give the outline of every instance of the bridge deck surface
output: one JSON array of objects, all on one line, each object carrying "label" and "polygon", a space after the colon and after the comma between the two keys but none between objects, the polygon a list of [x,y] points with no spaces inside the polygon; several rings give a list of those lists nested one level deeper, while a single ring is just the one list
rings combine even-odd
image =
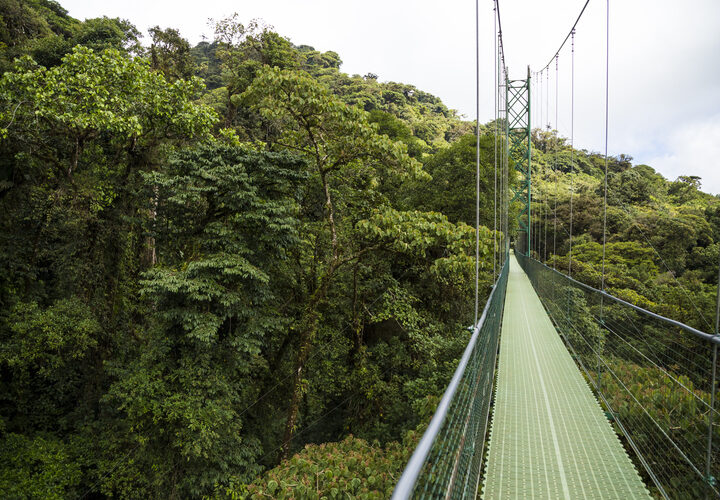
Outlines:
[{"label": "bridge deck surface", "polygon": [[483,494],[484,499],[569,499],[610,498],[625,499],[650,497],[635,468],[600,406],[570,355],[522,269],[513,254],[511,260],[502,330],[497,384]]}]

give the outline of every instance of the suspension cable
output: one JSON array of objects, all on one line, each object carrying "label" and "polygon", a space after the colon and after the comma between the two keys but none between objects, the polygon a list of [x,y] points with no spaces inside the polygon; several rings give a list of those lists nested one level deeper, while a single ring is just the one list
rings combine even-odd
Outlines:
[{"label": "suspension cable", "polygon": [[575,33],[574,29],[571,33],[571,116],[571,154],[570,199],[570,222],[569,226],[570,230],[568,272],[568,276],[572,277],[572,254],[573,232],[573,209],[574,187],[574,102],[574,80],[575,40]]},{"label": "suspension cable", "polygon": [[480,83],[480,72],[479,65],[480,61],[479,50],[479,0],[476,0],[475,4],[476,38],[476,220],[475,263],[475,296],[474,325],[477,325],[479,309],[479,227],[480,223],[479,218],[480,196],[480,155],[479,144],[480,132],[479,128],[480,98],[480,93],[479,89]]},{"label": "suspension cable", "polygon": [[543,68],[543,70],[548,68],[554,59],[556,59],[562,49],[569,38],[574,37],[575,30],[577,25],[585,10],[590,0],[586,0],[586,1],[581,11],[567,36],[565,38],[556,52],[550,59],[547,64]]},{"label": "suspension cable", "polygon": [[495,6],[497,25],[497,31],[499,39],[500,52],[500,56],[504,73],[507,74],[507,68],[505,60],[503,39],[502,34],[502,30],[499,0],[494,0]]}]

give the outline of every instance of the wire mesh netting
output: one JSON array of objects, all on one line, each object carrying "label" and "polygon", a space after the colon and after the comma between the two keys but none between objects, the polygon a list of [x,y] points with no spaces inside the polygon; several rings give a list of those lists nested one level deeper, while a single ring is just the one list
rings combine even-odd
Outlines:
[{"label": "wire mesh netting", "polygon": [[576,281],[532,259],[517,253],[518,259],[575,360],[585,373],[612,421],[637,463],[648,485],[657,497],[689,498],[720,497],[720,492],[717,485],[720,436],[720,420],[714,395],[717,338],[649,312]]},{"label": "wire mesh netting", "polygon": [[455,374],[429,426],[415,452],[411,458],[395,490],[393,498],[474,498],[480,481],[481,466],[491,401],[496,359],[508,274],[507,262],[503,267],[481,317]]}]

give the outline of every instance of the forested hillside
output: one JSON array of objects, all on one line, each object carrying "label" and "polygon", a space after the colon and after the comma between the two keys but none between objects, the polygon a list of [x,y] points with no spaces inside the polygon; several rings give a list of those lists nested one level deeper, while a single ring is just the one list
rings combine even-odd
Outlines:
[{"label": "forested hillside", "polygon": [[[640,306],[708,332],[713,332],[720,255],[720,198],[700,191],[701,179],[688,174],[670,182],[648,165],[633,165],[631,156],[621,155],[608,161],[608,193],[606,267],[606,286],[609,292]],[[572,276],[599,289],[602,269],[604,155],[585,151],[572,151],[565,139],[553,133],[536,130],[534,134],[535,182],[534,229],[534,255],[553,266],[553,253],[557,254],[555,266],[567,274],[569,262],[570,199],[572,191],[573,217]],[[692,172],[694,165],[688,165],[688,173]]]},{"label": "forested hillside", "polygon": [[[343,492],[366,498],[387,497],[446,385],[468,339],[473,310],[475,231],[475,129],[435,97],[410,85],[342,73],[340,55],[296,44],[261,23],[233,17],[212,22],[213,39],[192,47],[176,29],[150,27],[150,46],[139,43],[140,29],[120,19],[74,20],[52,0],[0,0],[0,307],[0,493],[8,498],[222,498],[257,493],[313,498]],[[711,315],[720,236],[719,200],[701,192],[692,176],[672,182],[622,156],[611,160],[608,262],[608,289],[629,300],[704,329]],[[567,225],[571,177],[574,188],[573,275],[597,285],[600,253],[603,157],[575,150],[575,175],[570,176],[570,147],[554,134],[536,131],[538,198],[552,211],[558,190],[558,219]],[[493,281],[493,125],[481,129],[481,301]],[[567,266],[568,236],[557,229],[557,266]],[[538,218],[538,228],[549,222],[548,241],[552,241],[552,218]]]}]

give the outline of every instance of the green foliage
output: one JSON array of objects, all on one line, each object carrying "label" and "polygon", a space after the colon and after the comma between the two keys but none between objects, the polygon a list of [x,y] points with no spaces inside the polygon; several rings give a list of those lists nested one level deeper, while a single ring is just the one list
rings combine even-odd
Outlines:
[{"label": "green foliage", "polygon": [[[190,101],[202,87],[199,80],[167,82],[162,75],[152,72],[144,61],[130,58],[115,49],[108,49],[98,54],[87,48],[78,47],[69,55],[64,57],[61,65],[50,69],[36,66],[31,59],[26,58],[18,62],[14,72],[6,73],[0,81],[0,94],[4,103],[0,116],[6,125],[0,132],[6,138],[36,145],[42,150],[49,137],[66,138],[75,143],[63,147],[71,151],[64,154],[71,162],[67,165],[59,165],[69,177],[76,167],[84,145],[104,133],[112,134],[112,140],[126,144],[131,141],[151,142],[161,135],[189,140],[206,132],[216,118],[211,111]],[[58,155],[55,163],[62,163],[62,156]]]},{"label": "green foliage", "polygon": [[692,200],[699,194],[700,182],[700,177],[694,176],[680,176],[677,180],[671,183],[668,189],[668,194],[678,203],[682,204]]},{"label": "green foliage", "polygon": [[338,54],[334,51],[322,52],[315,50],[313,47],[305,45],[301,45],[296,48],[302,56],[304,69],[310,69],[320,70],[332,69],[339,70],[342,62]]},{"label": "green foliage", "polygon": [[217,52],[218,42],[211,43],[204,41],[189,49],[193,59],[193,63],[196,69],[196,75],[203,78],[208,89],[213,90],[223,86],[223,82],[221,74],[221,63],[216,54]]},{"label": "green foliage", "polygon": [[[606,287],[614,292],[621,289],[632,289],[639,293],[649,293],[648,284],[657,276],[659,272],[654,260],[655,255],[652,249],[635,241],[619,241],[607,243],[605,252]],[[580,240],[573,248],[573,259],[577,259],[578,265],[583,267],[582,281],[600,288],[600,282],[602,263],[602,244],[591,240]]]},{"label": "green foliage", "polygon": [[157,217],[154,221],[158,264],[145,274],[140,293],[151,305],[152,313],[140,358],[123,371],[109,395],[127,415],[127,421],[147,450],[137,465],[166,464],[147,478],[159,494],[163,491],[178,491],[184,496],[197,496],[224,479],[229,469],[247,481],[260,471],[254,461],[259,452],[258,439],[244,432],[239,410],[250,404],[255,391],[244,382],[265,365],[261,352],[264,339],[286,325],[276,308],[281,299],[267,274],[298,240],[295,202],[292,197],[297,182],[302,179],[302,162],[287,154],[261,153],[230,146],[198,146],[171,157],[167,172],[145,176],[147,181],[157,191]]},{"label": "green foliage", "polygon": [[250,499],[271,497],[281,499],[285,498],[312,499],[329,498],[380,499],[389,497],[412,451],[413,440],[403,446],[398,443],[390,443],[383,448],[350,435],[340,442],[306,446],[303,451],[268,472],[260,479],[239,491],[226,491],[228,497],[240,493]]},{"label": "green foliage", "polygon": [[66,445],[51,435],[37,435],[31,438],[21,434],[8,433],[4,435],[0,441],[0,460],[3,465],[0,469],[0,490],[6,498],[29,498],[62,499],[78,495],[81,476],[81,469]]},{"label": "green foliage", "polygon": [[396,141],[402,141],[407,147],[409,156],[416,158],[420,158],[427,147],[424,142],[413,135],[409,126],[403,121],[391,114],[374,108],[369,114],[368,118],[370,122],[378,125],[378,132]]},{"label": "green foliage", "polygon": [[[117,466],[117,457],[132,456],[127,421],[103,399],[111,385],[118,366],[131,366],[141,344],[138,333],[147,327],[143,320],[149,309],[138,299],[140,271],[152,261],[146,257],[154,247],[143,232],[143,225],[153,218],[149,194],[139,173],[165,161],[168,148],[206,138],[216,118],[212,111],[193,102],[201,88],[199,80],[169,83],[145,62],[112,48],[98,53],[80,46],[53,67],[45,68],[26,57],[0,80],[4,134],[0,147],[2,159],[2,217],[0,300],[4,304],[0,316],[2,395],[0,409],[7,432],[50,446],[74,443],[58,451],[57,468],[48,453],[46,480],[38,476],[38,484],[58,485],[57,489],[35,494],[29,482],[17,482],[25,495],[42,497],[55,494],[64,497],[92,487],[107,493],[122,492],[123,496],[142,496],[144,482],[129,478]],[[23,454],[40,456],[33,444],[17,445],[18,463],[2,471],[9,474],[37,474],[28,468],[23,473]],[[52,475],[60,465],[67,470],[67,484]],[[80,465],[86,473],[74,473]]]},{"label": "green foliage", "polygon": [[[705,450],[707,422],[702,401],[709,401],[711,395],[696,388],[692,381],[686,376],[639,364],[615,357],[607,357],[609,366],[617,376],[603,373],[601,383],[606,394],[611,395],[609,402],[621,422],[632,423],[634,429],[654,429],[657,425],[674,439],[681,441],[687,450]],[[704,497],[705,485],[696,475],[687,469],[687,463],[671,448],[657,446],[653,434],[640,431],[634,434],[637,446],[644,450],[654,450],[651,458],[655,470],[662,478],[668,494],[674,498],[689,499]],[[677,384],[681,384],[688,390],[681,390]]]},{"label": "green foliage", "polygon": [[238,131],[249,135],[253,117],[240,103],[240,96],[252,83],[259,72],[268,66],[283,69],[299,69],[301,57],[289,41],[255,19],[246,25],[238,22],[236,13],[232,17],[211,21],[215,31],[215,41],[210,46],[205,46],[203,59],[206,64],[204,74],[214,79],[213,73],[219,71],[219,83],[221,83],[218,106],[225,118],[225,126],[236,126]]},{"label": "green foliage", "polygon": [[2,19],[0,26],[0,42],[6,47],[20,46],[29,40],[51,36],[55,34],[60,35],[68,35],[76,26],[78,22],[69,17],[66,10],[53,0],[4,0],[0,5],[0,15]]},{"label": "green foliage", "polygon": [[345,103],[358,106],[367,111],[377,110],[392,114],[404,122],[410,129],[415,137],[427,145],[431,151],[436,151],[472,130],[471,125],[460,120],[455,111],[448,109],[437,97],[422,91],[411,85],[394,82],[379,82],[376,75],[368,75],[364,77],[357,75],[350,76],[333,69],[320,69],[309,67],[308,71],[324,83]]},{"label": "green foliage", "polygon": [[157,25],[149,30],[152,39],[152,43],[149,49],[149,56],[152,68],[163,73],[167,79],[171,80],[184,79],[189,79],[193,74],[195,70],[194,60],[192,56],[190,44],[186,40],[182,38],[177,30],[170,28],[163,30]]},{"label": "green foliage", "polygon": [[244,100],[271,124],[275,126],[278,136],[277,143],[302,151],[312,158],[319,173],[341,171],[347,166],[360,166],[355,163],[361,161],[368,166],[388,166],[409,167],[414,175],[421,175],[420,165],[408,158],[404,144],[392,141],[378,134],[376,128],[370,125],[367,114],[358,108],[349,106],[330,94],[329,90],[308,75],[303,73],[273,68],[262,71],[243,95]]},{"label": "green foliage", "polygon": [[[475,225],[476,173],[476,134],[468,134],[461,137],[450,146],[442,149],[425,160],[425,167],[433,179],[418,185],[414,194],[417,205],[446,214],[451,221]],[[495,139],[493,135],[487,134],[481,136],[480,145],[480,204],[483,209],[480,214],[480,224],[491,227],[494,222],[494,191],[495,175],[494,171]],[[515,182],[516,174],[513,170],[510,174],[510,182]]]},{"label": "green foliage", "polygon": [[10,336],[3,344],[4,348],[0,354],[0,363],[6,364],[10,369],[20,371],[30,370],[38,376],[48,378],[57,370],[64,368],[67,364],[78,362],[84,358],[88,350],[96,347],[101,328],[88,307],[76,298],[58,301],[50,307],[41,309],[36,302],[16,304],[7,321],[10,327]]},{"label": "green foliage", "polygon": [[33,0],[18,3],[17,0],[6,0],[0,6],[0,14],[4,23],[0,23],[0,47],[8,46],[5,50],[0,51],[0,67],[5,70],[10,69],[13,59],[25,54],[32,56],[35,61],[47,67],[55,66],[61,63],[62,58],[78,45],[82,45],[97,51],[113,48],[123,51],[138,52],[140,32],[126,20],[103,17],[80,22],[68,16],[66,10],[52,0]]},{"label": "green foliage", "polygon": [[590,308],[587,303],[584,293],[573,286],[569,286],[557,291],[562,298],[559,302],[559,306],[563,312],[566,312],[568,318],[572,318],[571,323],[563,332],[575,349],[579,349],[584,365],[596,359],[595,352],[601,352],[605,343],[606,332],[600,327],[593,316]]},{"label": "green foliage", "polygon": [[[393,210],[386,210],[375,214],[371,218],[358,222],[358,228],[362,234],[372,239],[386,241],[394,252],[425,257],[429,254],[437,257],[431,270],[444,280],[462,279],[474,265],[474,260],[471,256],[475,245],[475,229],[463,223],[456,225],[449,222],[446,216],[440,213],[408,212],[400,212]],[[480,226],[480,256],[485,260],[492,252],[490,241],[493,237],[487,228]]]},{"label": "green foliage", "polygon": [[[213,42],[202,42],[191,50],[199,69],[197,74],[204,78],[209,89],[218,89],[217,95],[212,96],[212,104],[225,118],[225,126],[235,126],[241,135],[248,134],[253,138],[255,117],[240,105],[239,95],[247,89],[263,66],[292,70],[304,70],[346,104],[359,107],[367,112],[378,112],[369,119],[379,125],[381,132],[396,140],[401,140],[407,145],[410,156],[417,158],[427,150],[433,151],[446,146],[460,136],[472,130],[470,124],[462,121],[454,110],[450,110],[436,97],[410,85],[393,82],[379,82],[377,75],[348,75],[339,71],[342,62],[338,54],[332,51],[320,52],[307,45],[295,45],[256,19],[243,25],[236,14],[227,18],[211,21],[216,33]],[[390,120],[388,114],[400,121],[404,127]]]}]

